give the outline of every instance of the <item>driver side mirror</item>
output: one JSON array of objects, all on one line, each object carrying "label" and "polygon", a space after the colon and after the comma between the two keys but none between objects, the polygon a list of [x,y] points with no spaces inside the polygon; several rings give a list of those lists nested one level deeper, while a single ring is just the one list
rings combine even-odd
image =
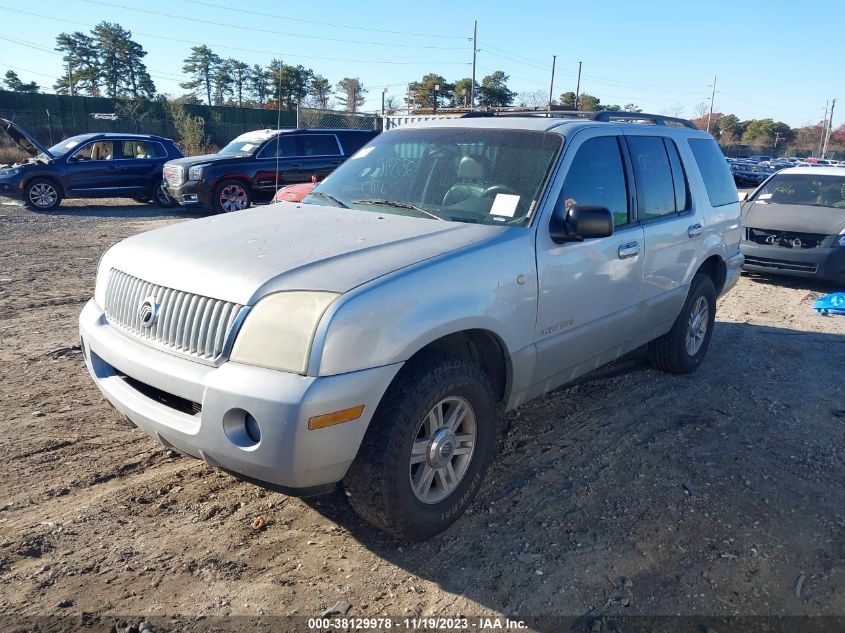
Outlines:
[{"label": "driver side mirror", "polygon": [[607,237],[613,234],[614,226],[613,214],[607,208],[591,205],[582,205],[576,204],[571,206],[563,220],[556,213],[552,217],[549,229],[552,240],[556,243],[579,242],[585,239]]}]

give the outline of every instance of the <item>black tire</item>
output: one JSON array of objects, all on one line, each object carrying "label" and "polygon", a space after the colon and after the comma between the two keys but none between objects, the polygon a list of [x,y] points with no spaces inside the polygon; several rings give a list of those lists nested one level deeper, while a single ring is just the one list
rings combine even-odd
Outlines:
[{"label": "black tire", "polygon": [[[239,180],[233,179],[229,179],[221,182],[214,188],[212,198],[212,208],[217,213],[225,213],[232,212],[249,208],[252,201],[252,197],[249,187]],[[234,195],[226,195],[229,193]]]},{"label": "black tire", "polygon": [[[676,374],[686,374],[694,372],[702,361],[707,351],[712,334],[715,317],[716,293],[712,278],[702,273],[697,273],[693,279],[685,302],[671,330],[666,334],[650,342],[648,347],[652,364],[661,371]],[[694,330],[695,323],[704,323],[705,329],[696,350],[692,354],[688,346],[688,337]],[[706,303],[707,313],[706,318],[694,319],[694,311],[700,315],[699,308]]]},{"label": "black tire", "polygon": [[61,188],[52,180],[45,178],[34,178],[26,184],[24,191],[24,202],[26,207],[32,210],[41,211],[50,211],[58,208],[62,200],[62,195]]},{"label": "black tire", "polygon": [[[477,365],[444,354],[432,354],[413,360],[403,368],[386,393],[371,422],[356,458],[343,481],[348,500],[356,512],[366,521],[400,539],[413,541],[426,539],[446,529],[461,516],[480,488],[486,469],[497,447],[500,428],[498,413],[488,379]],[[422,468],[430,467],[428,451],[420,464],[413,464],[412,447],[427,441],[417,434],[424,433],[429,414],[443,403],[454,400],[469,404],[475,430],[473,447],[463,466],[457,451],[469,449],[460,439],[466,431],[465,422],[456,428],[464,430],[455,436],[455,454],[445,451],[455,486],[442,500],[423,502],[413,490],[411,478]],[[421,486],[434,497],[444,492],[446,473],[445,468],[434,475],[430,486]],[[466,405],[462,404],[454,409],[444,408],[444,424],[448,423],[450,413]]]}]

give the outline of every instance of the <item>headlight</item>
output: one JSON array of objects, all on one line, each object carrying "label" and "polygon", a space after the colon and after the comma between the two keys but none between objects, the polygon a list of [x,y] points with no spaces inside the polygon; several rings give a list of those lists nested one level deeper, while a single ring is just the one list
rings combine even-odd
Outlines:
[{"label": "headlight", "polygon": [[191,166],[188,171],[188,180],[202,180],[203,176],[205,165]]},{"label": "headlight", "polygon": [[250,310],[236,338],[230,359],[240,363],[302,374],[306,373],[311,347],[316,330],[322,316],[328,307],[339,295],[331,292],[292,291],[273,294],[262,299]]},{"label": "headlight", "polygon": [[833,246],[845,247],[845,229],[839,232],[839,235],[834,238]]},{"label": "headlight", "polygon": [[12,177],[20,174],[21,170],[17,168],[11,169],[0,169],[0,177]]}]

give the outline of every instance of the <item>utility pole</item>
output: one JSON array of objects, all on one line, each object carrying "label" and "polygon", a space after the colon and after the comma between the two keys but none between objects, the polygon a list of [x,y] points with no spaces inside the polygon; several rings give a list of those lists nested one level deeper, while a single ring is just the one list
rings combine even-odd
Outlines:
[{"label": "utility pole", "polygon": [[476,74],[476,64],[477,42],[477,20],[474,20],[473,35],[473,44],[472,67],[472,73],[470,93],[470,109],[474,111],[475,105],[475,96]]},{"label": "utility pole", "polygon": [[710,102],[710,107],[707,120],[707,131],[709,134],[712,116],[714,109],[714,103],[716,91],[716,81],[718,77],[714,76],[714,80]]},{"label": "utility pole", "polygon": [[781,134],[780,132],[776,132],[775,135],[774,149],[776,150],[779,139],[779,137]]},{"label": "utility pole", "polygon": [[551,112],[553,101],[554,83],[555,73],[556,59],[556,55],[553,55],[553,59],[552,68],[550,90],[549,97],[548,108]]},{"label": "utility pole", "polygon": [[821,158],[824,159],[827,151],[829,141],[832,131],[832,125],[834,108],[836,103],[836,99],[832,99],[826,133],[823,147],[821,155]]},{"label": "utility pole", "polygon": [[385,87],[382,92],[381,99],[381,111],[382,119],[385,115],[385,96],[387,92],[387,87]]},{"label": "utility pole", "polygon": [[823,146],[826,133],[828,114],[829,101],[826,101],[825,111],[822,129],[819,147],[819,155],[821,156]]},{"label": "utility pole", "polygon": [[580,60],[578,63],[578,71],[576,87],[575,98],[575,111],[579,110],[580,83],[581,75],[582,62]]},{"label": "utility pole", "polygon": [[440,85],[435,83],[433,93],[433,112],[435,115],[437,111],[437,107],[438,95],[440,89]]}]

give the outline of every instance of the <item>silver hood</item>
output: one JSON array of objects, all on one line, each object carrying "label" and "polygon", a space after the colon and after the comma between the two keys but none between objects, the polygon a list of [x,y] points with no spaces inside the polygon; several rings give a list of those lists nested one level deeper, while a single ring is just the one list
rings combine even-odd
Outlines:
[{"label": "silver hood", "polygon": [[845,209],[805,205],[791,205],[753,202],[744,211],[744,226],[751,228],[785,231],[802,232],[829,235],[838,234],[845,225]]},{"label": "silver hood", "polygon": [[296,203],[282,203],[239,212],[184,222],[131,237],[112,247],[101,260],[98,283],[105,281],[107,269],[114,268],[155,284],[214,298],[250,305],[265,294],[281,290],[322,290],[342,293],[387,273],[462,247],[491,239],[510,229],[494,226],[451,222],[374,212]]}]

